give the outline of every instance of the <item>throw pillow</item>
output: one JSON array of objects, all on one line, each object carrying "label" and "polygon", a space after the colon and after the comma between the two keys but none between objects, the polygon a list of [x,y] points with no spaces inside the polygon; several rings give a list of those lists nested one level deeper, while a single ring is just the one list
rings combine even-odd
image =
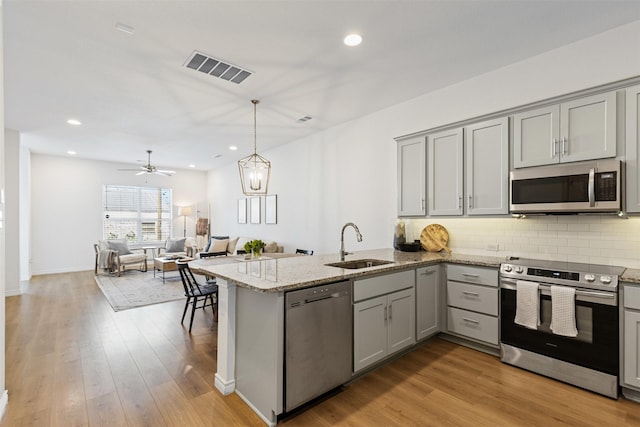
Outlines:
[{"label": "throw pillow", "polygon": [[184,250],[186,238],[179,238],[177,239],[168,239],[165,246],[166,252],[184,252]]},{"label": "throw pillow", "polygon": [[263,251],[265,253],[273,253],[277,252],[278,247],[276,242],[274,241],[270,242],[269,242],[264,246]]},{"label": "throw pillow", "polygon": [[126,239],[120,239],[116,240],[109,240],[108,243],[109,249],[113,250],[118,252],[119,255],[127,255],[133,253],[129,250],[128,245]]},{"label": "throw pillow", "polygon": [[208,252],[214,252],[210,250],[214,239],[222,240],[227,239],[230,237],[228,236],[211,236],[206,246],[203,251],[203,252],[207,253]]},{"label": "throw pillow", "polygon": [[234,253],[239,237],[234,237],[236,238],[230,238],[229,241],[227,248],[227,253],[232,254]]},{"label": "throw pillow", "polygon": [[227,239],[216,239],[212,238],[211,241],[212,242],[208,252],[210,253],[225,252],[226,252],[229,240]]}]

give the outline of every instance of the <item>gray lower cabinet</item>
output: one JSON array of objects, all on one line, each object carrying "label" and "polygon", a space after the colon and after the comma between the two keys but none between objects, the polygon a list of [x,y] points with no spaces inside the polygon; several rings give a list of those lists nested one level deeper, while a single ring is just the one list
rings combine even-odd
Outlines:
[{"label": "gray lower cabinet", "polygon": [[640,391],[640,290],[640,286],[636,285],[623,284],[623,326],[624,327],[622,348],[623,360],[622,385],[634,388]]},{"label": "gray lower cabinet", "polygon": [[416,269],[416,340],[421,340],[432,336],[440,331],[439,318],[440,274],[440,266],[430,266]]},{"label": "gray lower cabinet", "polygon": [[465,338],[471,339],[495,347],[499,345],[499,318],[498,273],[497,269],[462,265],[449,265],[447,267],[447,329],[448,333]]},{"label": "gray lower cabinet", "polygon": [[415,269],[401,272],[354,281],[354,304],[353,309],[354,331],[354,373],[416,343],[415,342]]}]

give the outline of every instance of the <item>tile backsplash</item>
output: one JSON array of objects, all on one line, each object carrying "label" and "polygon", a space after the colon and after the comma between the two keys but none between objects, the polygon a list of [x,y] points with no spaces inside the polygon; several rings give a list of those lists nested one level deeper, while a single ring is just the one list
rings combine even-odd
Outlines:
[{"label": "tile backsplash", "polygon": [[640,268],[640,217],[620,218],[616,216],[596,215],[569,215],[567,216],[530,216],[524,219],[506,218],[404,218],[408,242],[418,238],[422,230],[426,225],[434,223],[441,224],[449,231],[449,246],[453,252],[504,257],[515,256],[539,259],[623,266],[629,268]]}]

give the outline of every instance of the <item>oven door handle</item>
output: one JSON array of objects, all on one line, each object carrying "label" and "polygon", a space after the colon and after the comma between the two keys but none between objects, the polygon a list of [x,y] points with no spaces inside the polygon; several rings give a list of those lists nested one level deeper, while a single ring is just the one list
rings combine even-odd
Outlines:
[{"label": "oven door handle", "polygon": [[[576,294],[576,300],[589,301],[609,305],[617,305],[617,293],[613,292],[601,292],[588,290],[576,289],[575,296]],[[516,285],[514,280],[506,279],[501,279],[500,288],[512,290],[516,290]],[[539,294],[548,296],[551,295],[551,286],[542,284],[539,284]]]}]

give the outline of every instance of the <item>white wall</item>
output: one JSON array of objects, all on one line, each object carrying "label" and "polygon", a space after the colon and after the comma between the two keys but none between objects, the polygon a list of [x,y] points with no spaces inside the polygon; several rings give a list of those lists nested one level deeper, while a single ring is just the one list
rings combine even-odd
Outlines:
[{"label": "white wall", "polygon": [[19,191],[20,233],[19,237],[20,243],[19,253],[20,261],[20,279],[22,285],[29,281],[31,277],[30,264],[30,244],[31,240],[30,227],[31,221],[30,172],[30,151],[25,146],[20,146],[19,163]]},{"label": "white wall", "polygon": [[5,233],[5,246],[6,250],[5,259],[5,295],[18,295],[20,292],[20,224],[22,220],[19,209],[20,205],[19,201],[20,197],[20,173],[19,169],[20,143],[19,133],[17,131],[5,129],[4,133],[5,143],[5,152],[4,159],[6,187],[5,188],[5,204],[6,202],[5,215],[6,226]]},{"label": "white wall", "polygon": [[[0,400],[0,419],[5,411],[8,399],[8,394],[5,388],[5,298],[0,298],[0,391],[1,395]],[[3,217],[0,220],[0,295],[4,295],[5,289],[5,280],[4,273],[6,264],[4,215],[5,204],[3,200],[0,200],[0,213]],[[5,187],[4,168],[4,132],[0,132],[0,191],[4,192]],[[3,53],[2,44],[3,33],[2,29],[3,25],[3,2],[0,0],[0,87],[4,86],[3,73]],[[4,102],[3,91],[0,91],[0,129],[4,129]]]},{"label": "white wall", "polygon": [[[236,221],[236,204],[241,195],[237,166],[233,164],[209,174],[209,195],[212,202],[212,233],[253,236],[283,243],[287,251],[302,247],[326,253],[339,251],[339,230],[346,221],[355,221],[364,236],[363,243],[356,243],[352,230],[347,231],[347,250],[390,247],[396,216],[396,149],[394,137],[433,128],[576,91],[640,75],[640,20],[631,24],[491,72],[344,124],[267,152],[261,152],[258,133],[258,151],[272,162],[273,173],[270,193],[278,195],[278,225],[239,225]],[[452,228],[454,249],[482,250],[466,243],[449,222]],[[512,226],[512,230],[505,232],[514,242],[520,226]],[[481,220],[457,219],[466,231],[463,224],[478,225]],[[608,239],[605,232],[592,237],[598,241]],[[540,253],[537,244],[532,253]],[[525,248],[521,249],[523,255],[529,251]],[[634,219],[624,224],[635,224]]]},{"label": "white wall", "polygon": [[[90,270],[94,268],[94,252],[93,245],[102,237],[102,185],[107,184],[135,185],[155,187],[166,186],[173,188],[174,217],[177,213],[177,206],[188,205],[195,206],[198,201],[206,200],[206,173],[186,170],[179,170],[173,177],[165,177],[157,175],[147,175],[137,176],[131,172],[116,171],[120,168],[130,168],[130,165],[53,156],[31,153],[31,270],[33,275],[75,271]],[[183,236],[183,218],[176,218],[173,224],[175,236]],[[187,235],[195,236],[195,213],[187,222]]]}]

